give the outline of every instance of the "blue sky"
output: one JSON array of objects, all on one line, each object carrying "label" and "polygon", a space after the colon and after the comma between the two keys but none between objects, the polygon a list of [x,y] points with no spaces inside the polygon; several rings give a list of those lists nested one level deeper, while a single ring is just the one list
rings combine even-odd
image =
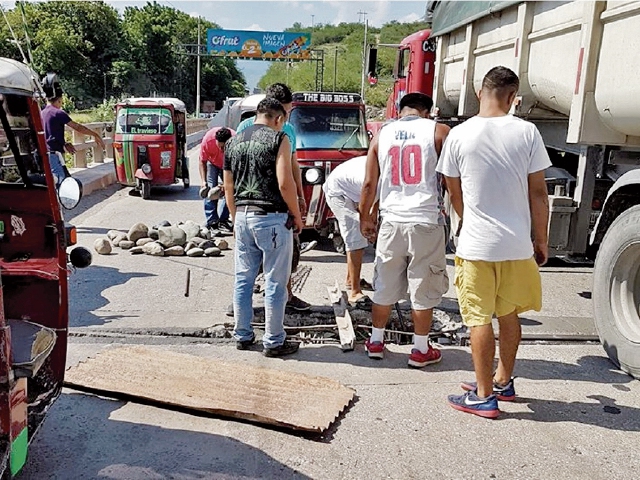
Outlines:
[{"label": "blue sky", "polygon": [[[282,1],[204,1],[156,0],[161,4],[173,7],[193,16],[200,16],[218,24],[224,29],[280,31],[299,21],[305,28],[315,24],[335,24],[343,22],[356,22],[361,20],[358,11],[365,11],[369,24],[378,27],[389,21],[411,22],[419,20],[425,14],[426,0],[414,1],[390,0],[334,1],[330,0]],[[238,65],[245,75],[249,89],[253,88],[269,66],[268,62],[258,61],[239,61]],[[144,6],[147,1],[105,0],[122,13],[127,6]],[[0,0],[0,4],[5,8],[14,8],[15,1],[10,0]]]}]

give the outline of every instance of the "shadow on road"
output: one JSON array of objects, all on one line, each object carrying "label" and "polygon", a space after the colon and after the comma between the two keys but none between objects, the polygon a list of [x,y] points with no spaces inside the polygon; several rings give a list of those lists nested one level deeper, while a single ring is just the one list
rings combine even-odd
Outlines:
[{"label": "shadow on road", "polygon": [[[580,358],[576,364],[565,363],[560,361],[536,359],[517,359],[515,373],[517,377],[533,380],[557,380],[576,381],[609,384],[623,384],[633,382],[633,378],[615,368],[613,364],[604,356],[585,356]],[[314,348],[301,348],[297,354],[286,361],[293,360],[326,363],[344,363],[359,367],[389,369],[407,369],[408,354],[386,350],[384,360],[368,359],[363,344],[358,344],[355,351],[347,352],[342,352],[337,345],[327,345]],[[442,351],[442,362],[429,366],[422,370],[426,374],[438,372],[461,371],[473,372],[473,367],[470,349],[457,347],[453,348],[444,347]]]},{"label": "shadow on road", "polygon": [[61,479],[78,478],[181,478],[185,479],[206,478],[257,478],[304,479],[308,478],[258,449],[234,439],[219,435],[117,420],[119,410],[126,403],[83,394],[65,393],[58,400],[29,451],[29,461],[19,479],[51,478]]},{"label": "shadow on road", "polygon": [[[123,273],[116,268],[94,265],[87,269],[75,271],[69,278],[69,306],[70,312],[69,327],[83,327],[101,325],[105,324],[107,320],[116,320],[122,316],[111,317],[94,315],[92,312],[108,305],[109,301],[101,294],[106,290],[111,287],[127,283],[130,279],[154,276],[156,275],[148,273]],[[133,291],[131,295],[135,295],[138,291]]]},{"label": "shadow on road", "polygon": [[597,426],[611,430],[640,432],[640,423],[638,419],[640,415],[640,409],[616,404],[616,399],[600,395],[590,395],[585,398],[595,400],[591,402],[565,402],[551,399],[519,397],[516,402],[526,404],[532,412],[511,413],[502,411],[501,419],[508,419],[527,420],[539,422],[572,422]]}]

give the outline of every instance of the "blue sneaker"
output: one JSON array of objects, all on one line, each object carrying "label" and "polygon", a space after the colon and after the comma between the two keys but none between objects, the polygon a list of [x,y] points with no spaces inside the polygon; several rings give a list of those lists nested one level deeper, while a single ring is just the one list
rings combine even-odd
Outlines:
[{"label": "blue sneaker", "polygon": [[[514,401],[516,396],[514,385],[515,377],[512,377],[508,383],[503,386],[499,386],[494,381],[493,388],[493,394],[496,395],[497,399],[501,401]],[[477,392],[477,382],[462,382],[460,386],[463,390]]]},{"label": "blue sneaker", "polygon": [[496,395],[493,394],[485,399],[478,397],[475,392],[469,391],[462,395],[448,395],[448,404],[453,408],[460,411],[477,415],[486,418],[494,419],[498,417],[500,412],[498,406],[498,401]]}]

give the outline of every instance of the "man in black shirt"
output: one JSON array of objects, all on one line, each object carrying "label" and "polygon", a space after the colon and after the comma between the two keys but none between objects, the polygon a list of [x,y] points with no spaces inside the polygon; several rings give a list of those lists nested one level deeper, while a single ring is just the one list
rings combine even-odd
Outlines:
[{"label": "man in black shirt", "polygon": [[281,131],[286,119],[286,112],[281,103],[272,98],[265,98],[258,106],[254,125],[237,134],[226,146],[223,177],[227,204],[234,220],[235,239],[234,334],[239,349],[247,349],[254,343],[255,337],[251,324],[253,317],[252,295],[255,282],[261,263],[264,265],[266,326],[263,341],[265,356],[280,356],[297,352],[299,344],[286,341],[286,336],[283,325],[293,247],[293,233],[303,227],[291,165],[291,148],[287,136]]}]

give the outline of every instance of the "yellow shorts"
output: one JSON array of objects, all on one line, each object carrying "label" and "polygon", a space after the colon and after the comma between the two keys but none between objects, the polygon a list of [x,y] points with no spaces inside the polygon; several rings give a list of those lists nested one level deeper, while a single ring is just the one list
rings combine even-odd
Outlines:
[{"label": "yellow shorts", "polygon": [[464,324],[470,327],[490,324],[494,314],[499,317],[515,312],[519,314],[530,310],[540,311],[542,304],[542,295],[541,280],[537,264],[534,259],[494,262],[464,260],[456,256],[455,261],[455,283],[460,309]]}]

